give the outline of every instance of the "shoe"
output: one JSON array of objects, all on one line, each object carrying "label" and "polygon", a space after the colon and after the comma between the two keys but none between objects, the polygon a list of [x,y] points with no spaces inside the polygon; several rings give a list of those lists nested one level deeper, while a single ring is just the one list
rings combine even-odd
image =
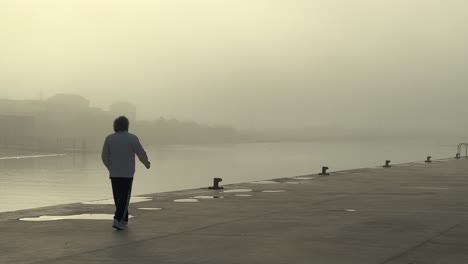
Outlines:
[{"label": "shoe", "polygon": [[113,219],[113,222],[112,227],[116,229],[119,229],[120,226],[118,221],[115,219]]},{"label": "shoe", "polygon": [[112,227],[118,230],[123,230],[127,228],[126,224],[124,224],[120,222],[115,219],[114,220]]}]

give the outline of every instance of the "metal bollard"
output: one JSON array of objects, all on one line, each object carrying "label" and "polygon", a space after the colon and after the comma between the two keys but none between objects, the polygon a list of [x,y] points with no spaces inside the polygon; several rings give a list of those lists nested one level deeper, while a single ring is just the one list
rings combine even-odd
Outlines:
[{"label": "metal bollard", "polygon": [[382,167],[386,168],[390,168],[393,166],[390,165],[391,161],[390,160],[386,160],[385,163],[386,164]]},{"label": "metal bollard", "polygon": [[329,168],[325,166],[323,167],[322,168],[322,172],[318,174],[321,175],[329,175],[331,174],[327,173],[327,171]]},{"label": "metal bollard", "polygon": [[219,186],[219,182],[223,181],[222,180],[221,178],[214,178],[213,181],[213,186],[209,187],[209,189],[219,190],[220,189],[225,189],[221,186]]},{"label": "metal bollard", "polygon": [[431,156],[427,156],[427,158],[425,162],[428,163],[432,163],[431,157],[432,158]]}]

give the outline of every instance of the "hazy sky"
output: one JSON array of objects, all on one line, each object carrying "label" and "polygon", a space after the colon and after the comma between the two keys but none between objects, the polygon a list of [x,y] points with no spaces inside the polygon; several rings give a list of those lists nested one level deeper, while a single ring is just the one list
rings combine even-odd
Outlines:
[{"label": "hazy sky", "polygon": [[123,100],[137,104],[139,118],[148,119],[164,116],[210,123],[230,124],[243,128],[301,127],[320,124],[352,127],[435,126],[453,125],[467,115],[468,77],[468,1],[462,0],[146,0],[0,0],[0,97],[33,99],[46,98],[56,93],[77,93],[89,98],[95,106],[107,108],[110,103]]}]

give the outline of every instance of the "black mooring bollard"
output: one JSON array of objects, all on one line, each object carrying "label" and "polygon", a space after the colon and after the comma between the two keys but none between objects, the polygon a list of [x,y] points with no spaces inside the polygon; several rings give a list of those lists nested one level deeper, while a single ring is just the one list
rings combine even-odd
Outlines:
[{"label": "black mooring bollard", "polygon": [[221,178],[214,178],[213,181],[213,186],[209,187],[209,189],[219,190],[220,189],[225,189],[221,186],[219,186],[219,182],[223,181],[222,180]]},{"label": "black mooring bollard", "polygon": [[322,172],[318,174],[321,175],[329,175],[331,174],[327,173],[327,171],[329,168],[325,166],[323,167],[322,168]]},{"label": "black mooring bollard", "polygon": [[458,159],[460,159],[460,154],[457,153],[455,158]]},{"label": "black mooring bollard", "polygon": [[431,156],[427,156],[427,158],[425,162],[428,163],[432,163],[431,157],[432,158]]},{"label": "black mooring bollard", "polygon": [[386,160],[385,163],[386,164],[382,167],[386,168],[390,168],[392,166],[390,165],[391,161],[390,160]]}]

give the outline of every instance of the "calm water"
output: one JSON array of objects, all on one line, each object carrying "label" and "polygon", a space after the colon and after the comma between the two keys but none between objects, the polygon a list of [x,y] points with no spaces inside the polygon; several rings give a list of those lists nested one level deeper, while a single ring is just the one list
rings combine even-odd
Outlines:
[{"label": "calm water", "polygon": [[[142,165],[138,166],[134,186],[134,195],[210,186],[214,177],[224,178],[222,184],[245,182],[290,176],[302,175],[319,172],[322,165],[326,165],[333,171],[347,169],[379,166],[387,159],[391,159],[393,163],[398,163],[422,160],[429,154],[435,159],[455,156],[457,143],[461,142],[458,138],[446,141],[415,141],[411,140],[373,141],[333,141],[298,143],[269,143],[203,146],[197,147],[177,146],[147,150],[153,167],[147,171]],[[8,160],[0,160],[0,212],[51,205],[111,198],[112,194],[107,173],[102,165],[98,154],[78,155]]]}]

